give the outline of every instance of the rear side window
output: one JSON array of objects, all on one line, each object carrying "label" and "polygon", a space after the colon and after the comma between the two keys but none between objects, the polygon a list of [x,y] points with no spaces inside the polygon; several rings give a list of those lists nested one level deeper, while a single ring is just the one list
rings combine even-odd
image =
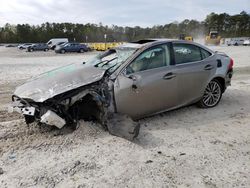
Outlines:
[{"label": "rear side window", "polygon": [[205,59],[212,55],[211,53],[206,50],[205,50],[201,48],[200,47],[202,58],[203,59]]},{"label": "rear side window", "polygon": [[191,62],[200,61],[202,60],[201,51],[200,53],[200,48],[194,45],[190,44],[186,44],[176,43],[177,44],[173,44],[174,53],[175,57],[175,60],[176,64],[182,64]]}]

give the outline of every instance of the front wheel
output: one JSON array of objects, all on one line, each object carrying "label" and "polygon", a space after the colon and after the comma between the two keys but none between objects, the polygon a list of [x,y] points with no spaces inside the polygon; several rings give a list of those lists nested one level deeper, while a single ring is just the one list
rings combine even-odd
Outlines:
[{"label": "front wheel", "polygon": [[214,107],[220,102],[222,95],[222,87],[218,80],[213,80],[211,81],[210,81],[206,88],[203,96],[198,103],[198,106],[204,108],[210,108]]},{"label": "front wheel", "polygon": [[63,48],[60,52],[62,53],[60,54],[64,54],[65,52],[65,50]]}]

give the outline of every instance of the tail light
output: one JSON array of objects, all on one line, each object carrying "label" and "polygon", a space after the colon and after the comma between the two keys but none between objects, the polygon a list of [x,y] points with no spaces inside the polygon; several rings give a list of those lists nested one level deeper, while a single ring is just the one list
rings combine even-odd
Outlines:
[{"label": "tail light", "polygon": [[230,70],[233,68],[234,62],[232,58],[230,58],[230,62],[228,68]]}]

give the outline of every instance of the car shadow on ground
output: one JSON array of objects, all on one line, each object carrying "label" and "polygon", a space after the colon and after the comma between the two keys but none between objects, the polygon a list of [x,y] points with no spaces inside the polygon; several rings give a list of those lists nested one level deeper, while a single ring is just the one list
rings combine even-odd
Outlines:
[{"label": "car shadow on ground", "polygon": [[[237,122],[241,119],[246,117],[250,115],[250,114],[247,114],[250,108],[242,99],[250,99],[249,93],[238,90],[230,90],[225,93],[220,102],[216,107],[208,109],[204,109],[198,108],[196,105],[192,105],[163,113],[149,117],[139,120],[141,127],[139,136],[135,139],[134,143],[144,148],[148,148],[157,147],[161,145],[165,142],[162,138],[157,137],[157,135],[161,134],[172,137],[175,132],[181,132],[177,130],[182,130],[184,135],[188,135],[194,133],[197,129],[197,133],[203,126],[214,125],[222,126],[220,125],[231,126],[226,124],[226,122],[229,118],[231,122]],[[209,129],[209,127],[205,127],[205,129]]]}]

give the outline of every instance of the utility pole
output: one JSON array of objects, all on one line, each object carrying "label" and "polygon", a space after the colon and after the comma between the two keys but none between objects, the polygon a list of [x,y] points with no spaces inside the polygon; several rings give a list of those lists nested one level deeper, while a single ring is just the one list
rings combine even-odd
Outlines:
[{"label": "utility pole", "polygon": [[105,49],[106,51],[106,46],[107,38],[107,34],[104,34],[105,44]]}]

